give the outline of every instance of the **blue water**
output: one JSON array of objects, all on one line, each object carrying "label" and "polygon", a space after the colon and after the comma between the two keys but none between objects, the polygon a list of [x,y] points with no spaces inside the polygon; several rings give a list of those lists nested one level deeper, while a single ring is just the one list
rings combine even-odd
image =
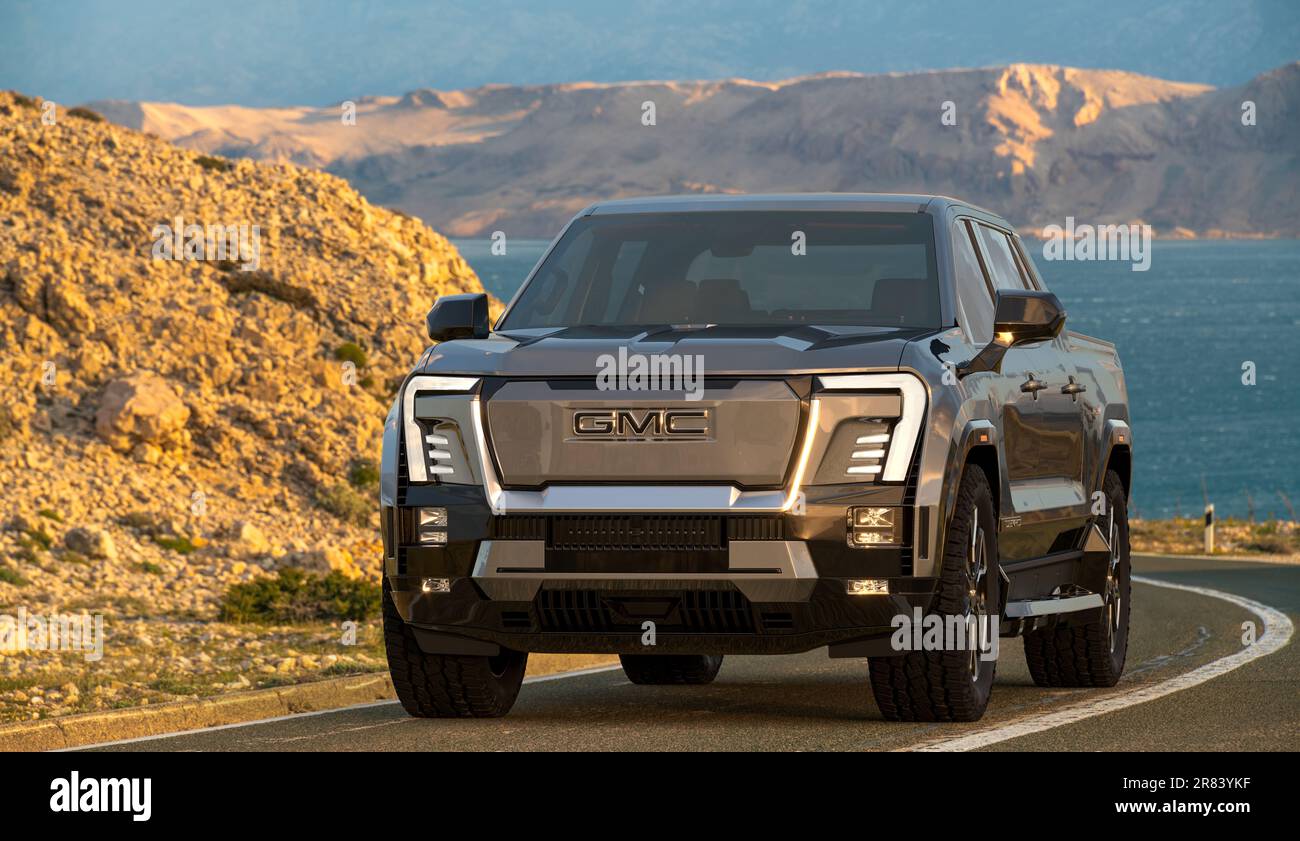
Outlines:
[{"label": "blue water", "polygon": [[[1142,517],[1199,516],[1203,486],[1220,515],[1245,516],[1251,495],[1257,517],[1290,516],[1279,490],[1300,506],[1300,432],[1300,381],[1292,367],[1300,363],[1300,241],[1258,242],[1156,242],[1149,271],[1133,273],[1124,262],[1049,262],[1033,252],[1039,271],[1067,308],[1069,328],[1117,343],[1128,382],[1135,441],[1134,506]],[[490,292],[508,301],[545,249],[545,241],[509,240],[506,255],[493,256],[487,239],[455,242]],[[1255,362],[1256,386],[1242,385],[1242,363]]]}]

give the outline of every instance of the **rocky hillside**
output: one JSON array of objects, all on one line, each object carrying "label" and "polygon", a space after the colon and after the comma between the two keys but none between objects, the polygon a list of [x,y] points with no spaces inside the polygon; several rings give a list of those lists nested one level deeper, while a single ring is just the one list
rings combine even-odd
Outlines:
[{"label": "rocky hillside", "polygon": [[[1300,62],[1262,75],[1243,86],[1219,90],[1124,72],[1024,64],[982,69],[875,75],[835,73],[771,83],[742,80],[487,87],[462,91],[418,90],[401,97],[375,97],[357,101],[355,126],[344,123],[340,107],[267,109],[119,102],[94,105],[112,119],[201,151],[270,161],[289,160],[339,173],[373,201],[407,210],[451,235],[478,236],[499,229],[512,236],[551,237],[572,213],[594,200],[619,196],[718,191],[885,191],[953,194],[988,206],[1031,228],[1062,223],[1067,214],[1091,223],[1144,221],[1165,236],[1300,236],[1300,164],[1294,139],[1300,132]],[[1255,102],[1257,124],[1242,126],[1242,102]],[[655,104],[655,126],[642,125],[644,102]],[[940,121],[947,102],[956,125]]]},{"label": "rocky hillside", "polygon": [[[376,469],[382,423],[398,379],[426,345],[422,317],[438,294],[481,290],[477,277],[447,240],[413,218],[375,207],[340,178],[288,164],[263,164],[205,156],[103,121],[92,113],[57,110],[54,125],[43,124],[40,102],[0,92],[0,487],[0,609],[81,606],[97,611],[129,598],[149,615],[211,617],[226,585],[276,567],[295,566],[356,576],[377,571]],[[217,254],[196,236],[197,251],[168,251],[157,225],[177,225],[190,243],[188,225],[250,226],[259,229],[257,252]]]}]

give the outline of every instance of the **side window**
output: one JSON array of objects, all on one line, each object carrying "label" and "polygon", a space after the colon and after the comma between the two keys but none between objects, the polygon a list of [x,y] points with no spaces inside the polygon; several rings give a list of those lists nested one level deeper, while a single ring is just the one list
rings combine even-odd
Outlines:
[{"label": "side window", "polygon": [[1012,251],[1007,235],[997,230],[982,224],[973,225],[978,233],[991,278],[996,289],[1010,289],[1023,290],[1032,288],[1022,275]]},{"label": "side window", "polygon": [[1022,271],[1030,280],[1032,287],[1041,291],[1046,291],[1046,287],[1031,257],[1029,250],[1017,234],[1012,241],[1016,254],[1019,259]]},{"label": "side window", "polygon": [[994,311],[990,288],[973,246],[966,222],[959,220],[953,223],[951,234],[952,239],[959,318],[973,344],[986,345],[991,339]]}]

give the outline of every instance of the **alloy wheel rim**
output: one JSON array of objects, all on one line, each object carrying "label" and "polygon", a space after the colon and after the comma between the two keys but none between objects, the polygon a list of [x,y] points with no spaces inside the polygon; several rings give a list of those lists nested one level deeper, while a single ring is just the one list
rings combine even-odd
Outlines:
[{"label": "alloy wheel rim", "polygon": [[967,630],[968,668],[972,682],[978,682],[981,672],[981,655],[985,642],[984,637],[987,631],[987,605],[986,600],[988,561],[984,530],[979,521],[979,509],[974,507],[970,541],[967,548],[966,573],[968,592]]},{"label": "alloy wheel rim", "polygon": [[1106,616],[1106,627],[1110,653],[1114,653],[1118,638],[1122,604],[1119,579],[1120,575],[1121,548],[1118,541],[1119,533],[1112,504],[1110,508],[1108,528],[1109,558],[1105,588]]}]

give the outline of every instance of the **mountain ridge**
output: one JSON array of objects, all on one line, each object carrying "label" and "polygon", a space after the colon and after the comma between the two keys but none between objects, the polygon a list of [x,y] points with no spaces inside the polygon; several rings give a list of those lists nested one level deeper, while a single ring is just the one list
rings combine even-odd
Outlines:
[{"label": "mountain ridge", "polygon": [[[1300,132],[1300,61],[1231,88],[1163,80],[1126,71],[1021,63],[981,68],[878,74],[830,71],[770,83],[745,79],[497,85],[454,91],[420,88],[399,97],[367,97],[356,102],[356,125],[344,125],[339,107],[253,108],[108,101],[88,104],[108,118],[203,152],[319,167],[343,177],[373,201],[412,213],[453,236],[482,236],[499,229],[513,236],[549,237],[575,212],[597,199],[682,192],[911,192],[952,194],[998,210],[1020,225],[1036,229],[1072,216],[1099,224],[1141,222],[1153,225],[1158,236],[1293,236],[1300,235],[1297,154],[1288,139]],[[1242,125],[1242,102],[1256,102],[1257,125]],[[642,125],[644,102],[655,102],[655,125]],[[956,125],[941,122],[946,108]]]}]

